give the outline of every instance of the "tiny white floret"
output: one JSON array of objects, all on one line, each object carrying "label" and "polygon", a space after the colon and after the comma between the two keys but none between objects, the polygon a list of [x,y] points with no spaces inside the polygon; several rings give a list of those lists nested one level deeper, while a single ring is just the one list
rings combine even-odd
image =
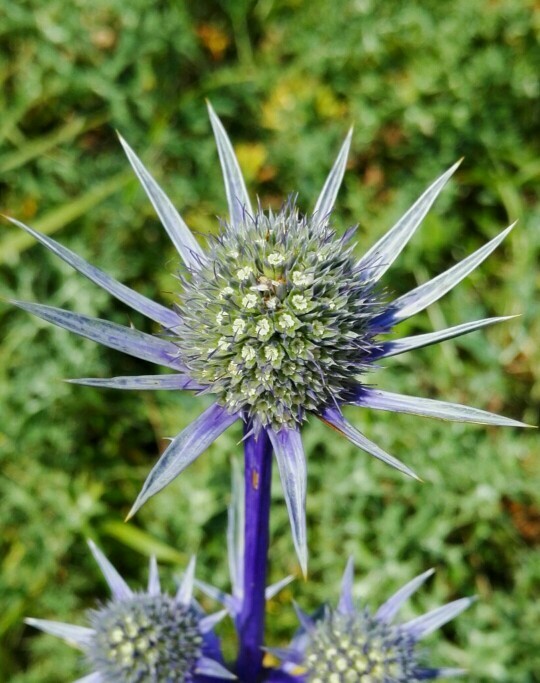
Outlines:
[{"label": "tiny white floret", "polygon": [[266,359],[270,361],[274,361],[278,359],[279,357],[279,353],[277,348],[273,346],[270,346],[265,349],[265,355]]},{"label": "tiny white floret", "polygon": [[245,330],[246,326],[246,322],[241,318],[236,318],[233,323],[232,326],[233,332],[236,334],[243,334]]},{"label": "tiny white floret", "polygon": [[269,264],[274,266],[281,265],[284,261],[285,260],[283,255],[279,253],[275,252],[270,254],[269,255],[267,259]]},{"label": "tiny white floret", "polygon": [[286,313],[280,317],[278,324],[279,327],[285,330],[286,329],[290,329],[294,328],[295,324],[294,318],[290,315],[290,314]]},{"label": "tiny white floret", "polygon": [[236,376],[239,374],[239,365],[235,361],[231,361],[228,366],[228,370],[231,375]]},{"label": "tiny white floret", "polygon": [[254,348],[248,345],[247,345],[242,348],[242,349],[241,353],[242,357],[245,361],[250,361],[254,359],[256,355]]},{"label": "tiny white floret", "polygon": [[246,266],[244,267],[239,269],[236,273],[236,275],[240,281],[246,281],[250,276],[253,271],[251,267],[252,266]]},{"label": "tiny white floret", "polygon": [[251,309],[255,307],[256,306],[258,301],[258,297],[254,294],[249,293],[245,295],[242,299],[242,306],[247,309]]},{"label": "tiny white floret", "polygon": [[270,324],[267,318],[263,318],[256,324],[256,329],[257,335],[261,338],[265,338],[270,332]]},{"label": "tiny white floret", "polygon": [[313,276],[310,274],[303,271],[296,270],[291,274],[292,280],[294,285],[300,287],[305,287],[311,285],[313,282]]},{"label": "tiny white floret", "polygon": [[305,311],[308,307],[308,300],[305,296],[301,295],[293,295],[292,299],[291,299],[293,307],[299,311]]}]

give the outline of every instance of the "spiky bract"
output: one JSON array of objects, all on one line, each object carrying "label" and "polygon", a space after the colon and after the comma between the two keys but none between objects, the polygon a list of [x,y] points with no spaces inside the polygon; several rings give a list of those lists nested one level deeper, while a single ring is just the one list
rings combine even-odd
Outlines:
[{"label": "spiky bract", "polygon": [[92,611],[90,620],[96,632],[85,655],[89,664],[102,675],[103,680],[109,683],[191,683],[198,660],[202,653],[203,636],[199,627],[200,616],[193,607],[180,604],[173,598],[167,595],[134,594],[131,599],[120,602],[112,601],[100,609]]},{"label": "spiky bract", "polygon": [[290,428],[303,421],[307,411],[318,411],[326,405],[341,403],[349,399],[373,347],[374,330],[368,324],[380,309],[372,286],[363,281],[346,238],[339,239],[324,217],[300,215],[292,199],[277,214],[259,212],[253,217],[245,213],[243,224],[232,227],[225,225],[221,235],[213,244],[207,259],[185,284],[180,314],[183,320],[178,336],[181,359],[193,379],[217,395],[231,413],[243,412],[257,427]]}]

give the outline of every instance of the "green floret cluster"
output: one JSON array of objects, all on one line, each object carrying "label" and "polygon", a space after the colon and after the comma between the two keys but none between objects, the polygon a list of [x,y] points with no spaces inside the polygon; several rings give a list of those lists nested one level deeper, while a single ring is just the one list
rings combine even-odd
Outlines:
[{"label": "green floret cluster", "polygon": [[129,600],[108,603],[104,608],[91,612],[91,618],[95,633],[86,656],[94,669],[98,670],[106,683],[188,683],[193,680],[195,664],[201,655],[203,638],[198,625],[199,619],[194,609],[178,604],[171,596],[138,594]]},{"label": "green floret cluster", "polygon": [[310,635],[310,641],[305,654],[306,682],[312,683],[413,683],[417,680],[415,675],[416,659],[413,639],[397,627],[393,628],[374,619],[367,611],[352,615],[344,615],[337,612],[328,611],[324,618],[318,621],[314,631]]},{"label": "green floret cluster", "polygon": [[222,234],[213,244],[207,262],[185,282],[184,305],[178,306],[184,322],[179,334],[180,355],[192,378],[209,388],[231,412],[244,411],[253,419],[256,427],[293,427],[304,420],[306,412],[319,410],[325,405],[344,400],[354,379],[366,368],[365,362],[374,345],[370,320],[381,308],[371,286],[364,282],[356,269],[348,239],[338,237],[325,219],[300,215],[291,199],[278,214],[258,212],[254,217],[246,216],[242,226],[224,226]]}]

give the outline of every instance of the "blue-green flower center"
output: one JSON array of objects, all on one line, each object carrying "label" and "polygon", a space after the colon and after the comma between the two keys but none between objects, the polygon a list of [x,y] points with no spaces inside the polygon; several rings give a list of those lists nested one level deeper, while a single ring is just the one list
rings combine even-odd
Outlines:
[{"label": "blue-green flower center", "polygon": [[323,619],[318,621],[305,652],[306,682],[311,683],[411,683],[415,681],[416,658],[414,650],[414,641],[402,629],[382,624],[365,612],[352,615],[345,615],[335,612],[328,612]]},{"label": "blue-green flower center", "polygon": [[306,413],[344,399],[367,365],[375,334],[368,323],[381,307],[372,287],[363,281],[346,240],[338,238],[326,222],[321,223],[299,215],[293,204],[289,203],[279,214],[259,213],[240,226],[226,226],[210,251],[208,261],[185,283],[184,302],[179,308],[184,322],[179,333],[180,354],[192,377],[218,395],[222,403],[232,412],[245,411],[257,426],[290,427],[303,421]]},{"label": "blue-green flower center", "polygon": [[120,602],[112,602],[103,608],[91,613],[91,620],[96,633],[87,653],[88,662],[101,676],[104,683],[188,683],[193,680],[195,665],[202,652],[202,637],[198,624],[199,618],[192,608],[177,604],[172,597],[164,595],[153,596],[142,594]]}]

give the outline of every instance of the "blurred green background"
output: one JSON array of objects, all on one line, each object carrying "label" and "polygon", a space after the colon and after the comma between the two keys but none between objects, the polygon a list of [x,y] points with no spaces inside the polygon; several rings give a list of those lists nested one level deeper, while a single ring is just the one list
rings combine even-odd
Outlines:
[{"label": "blurred green background", "polygon": [[[463,155],[464,163],[415,238],[385,278],[388,289],[398,294],[452,265],[518,218],[519,226],[496,253],[453,292],[399,330],[404,336],[491,315],[522,313],[520,318],[462,339],[387,361],[373,380],[386,389],[468,403],[537,424],[540,395],[539,202],[540,158],[540,8],[535,0],[378,1],[374,0],[246,0],[215,2],[88,0],[0,0],[0,210],[43,230],[137,290],[170,304],[176,296],[177,256],[131,172],[114,135],[117,128],[136,149],[197,233],[213,233],[227,206],[204,100],[209,97],[232,137],[250,189],[267,206],[278,207],[289,192],[298,192],[301,207],[311,208],[349,125],[355,124],[353,150],[336,211],[337,229],[360,222],[358,251],[372,244],[438,174]],[[59,683],[83,674],[79,655],[60,642],[23,627],[24,615],[84,623],[84,610],[108,596],[84,541],[93,537],[134,586],[146,580],[147,555],[156,553],[169,589],[191,554],[198,553],[200,577],[227,588],[224,543],[231,460],[238,452],[238,432],[230,431],[127,526],[122,521],[163,444],[201,411],[204,401],[170,393],[116,393],[63,384],[64,377],[145,374],[149,366],[58,330],[7,305],[5,296],[36,300],[151,330],[151,326],[4,222],[0,227],[0,523],[0,680],[16,683]],[[465,667],[471,682],[529,683],[540,680],[540,467],[537,432],[454,425],[357,409],[347,414],[366,434],[419,472],[426,483],[408,481],[311,420],[304,431],[309,471],[310,582],[299,579],[269,604],[268,644],[284,645],[294,630],[293,596],[306,610],[337,597],[339,578],[349,553],[357,560],[358,593],[373,606],[416,574],[434,565],[438,573],[404,611],[411,615],[462,595],[478,594],[478,603],[431,641],[433,662]],[[281,489],[276,480],[272,521],[271,578],[297,572]],[[222,627],[228,653],[235,648],[230,626]]]}]

